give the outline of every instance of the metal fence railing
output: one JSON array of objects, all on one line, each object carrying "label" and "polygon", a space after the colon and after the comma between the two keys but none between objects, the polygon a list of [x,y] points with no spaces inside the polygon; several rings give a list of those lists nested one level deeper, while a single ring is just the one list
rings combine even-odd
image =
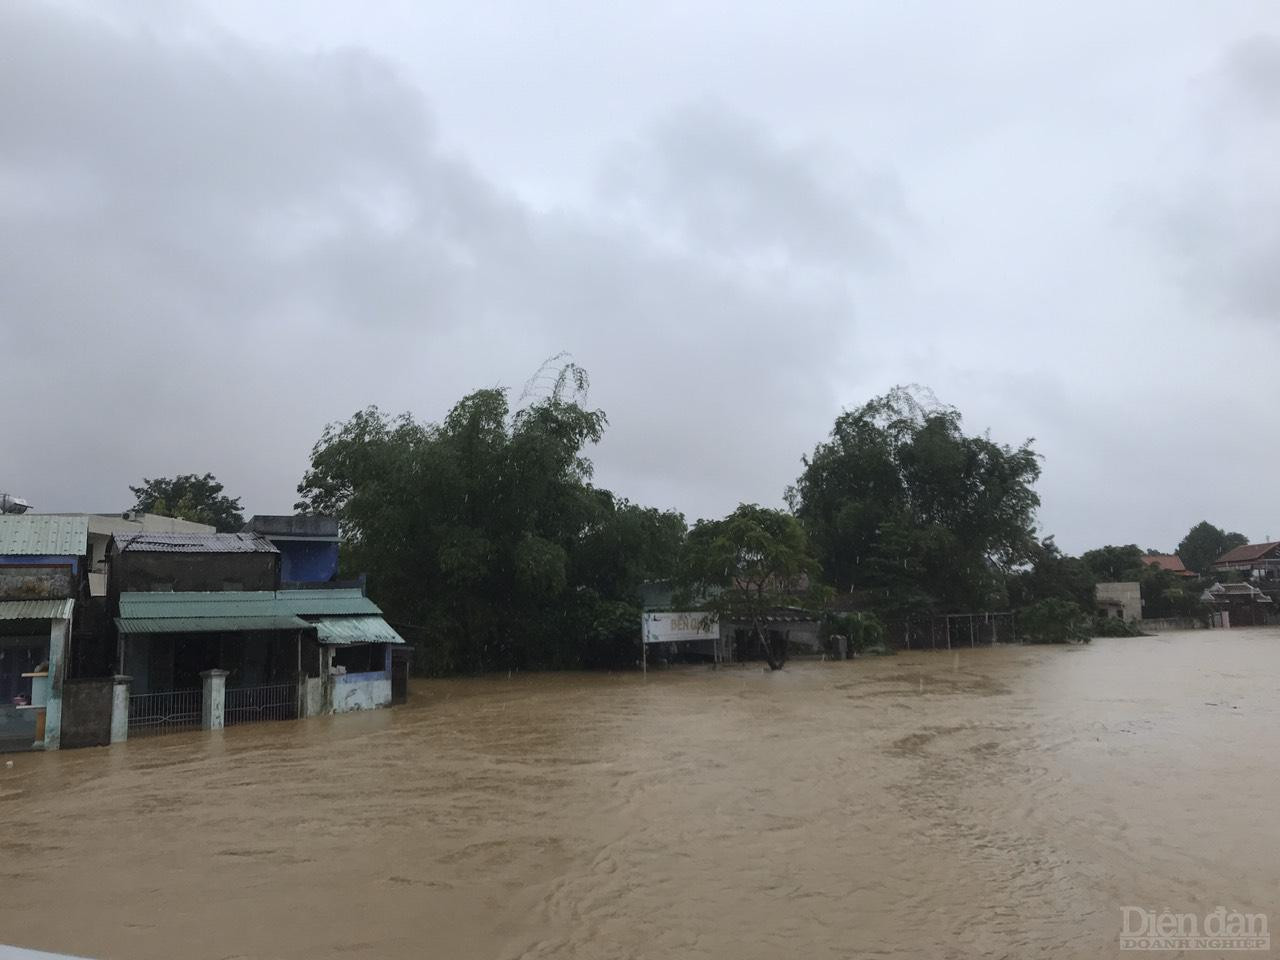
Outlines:
[{"label": "metal fence railing", "polygon": [[130,738],[199,728],[201,723],[202,692],[199,688],[130,695],[129,700],[128,733]]},{"label": "metal fence railing", "polygon": [[226,726],[262,721],[295,719],[297,715],[298,686],[295,682],[229,689],[225,690],[224,722]]}]

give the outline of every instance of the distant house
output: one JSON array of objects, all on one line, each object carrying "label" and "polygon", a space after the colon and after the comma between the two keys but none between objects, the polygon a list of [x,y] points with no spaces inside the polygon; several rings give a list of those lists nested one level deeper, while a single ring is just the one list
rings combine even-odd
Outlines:
[{"label": "distant house", "polygon": [[1141,558],[1145,564],[1156,567],[1180,577],[1193,578],[1197,575],[1186,568],[1178,555],[1174,554],[1146,554]]},{"label": "distant house", "polygon": [[60,746],[63,694],[73,643],[73,627],[78,605],[87,598],[88,523],[84,517],[28,514],[0,516],[0,749],[56,749]]},{"label": "distant house", "polygon": [[1246,579],[1280,584],[1280,541],[1245,545],[1232,549],[1218,558],[1210,567],[1215,573],[1238,572]]},{"label": "distant house", "polygon": [[1099,617],[1122,619],[1128,621],[1142,618],[1142,606],[1140,585],[1136,580],[1126,582],[1103,582],[1096,585],[1096,599],[1097,613]]}]

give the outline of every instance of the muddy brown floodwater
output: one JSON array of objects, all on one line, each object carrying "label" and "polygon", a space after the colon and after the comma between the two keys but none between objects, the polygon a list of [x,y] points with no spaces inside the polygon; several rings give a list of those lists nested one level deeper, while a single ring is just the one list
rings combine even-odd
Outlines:
[{"label": "muddy brown floodwater", "polygon": [[1257,628],[1098,641],[1087,647],[976,649],[834,663],[796,663],[775,675],[750,666],[613,675],[567,674],[416,683],[409,706],[374,713],[155,738],[107,749],[12,755],[14,769],[0,768],[0,942],[116,960],[253,957],[572,958],[1096,957],[1117,954],[1122,905],[1205,913],[1218,905],[1280,917],[1280,631]]}]

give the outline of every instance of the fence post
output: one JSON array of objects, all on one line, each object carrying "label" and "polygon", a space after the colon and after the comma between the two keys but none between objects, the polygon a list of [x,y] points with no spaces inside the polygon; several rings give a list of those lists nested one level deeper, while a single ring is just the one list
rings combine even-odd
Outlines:
[{"label": "fence post", "polygon": [[131,677],[123,675],[115,675],[113,679],[112,706],[110,732],[110,744],[127,741],[128,731],[130,686]]},{"label": "fence post", "polygon": [[228,670],[212,669],[200,673],[203,684],[202,697],[201,728],[207,730],[222,729],[224,725],[225,687],[225,679],[228,675]]}]

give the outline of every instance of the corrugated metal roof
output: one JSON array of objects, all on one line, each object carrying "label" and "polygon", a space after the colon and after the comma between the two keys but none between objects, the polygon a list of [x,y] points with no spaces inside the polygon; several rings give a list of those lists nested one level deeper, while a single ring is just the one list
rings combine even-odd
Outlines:
[{"label": "corrugated metal roof", "polygon": [[223,591],[219,592],[125,592],[120,595],[120,616],[126,619],[144,619],[186,617],[213,617],[294,616],[293,611],[279,601],[274,591]]},{"label": "corrugated metal roof", "polygon": [[383,618],[376,616],[359,616],[355,617],[335,617],[322,619],[315,622],[319,642],[323,644],[336,645],[346,645],[364,643],[376,643],[405,644],[404,640]]},{"label": "corrugated metal roof", "polygon": [[74,516],[30,514],[0,516],[0,555],[63,556],[84,556],[87,552],[88,530],[88,517],[83,515]]},{"label": "corrugated metal roof", "polygon": [[278,592],[279,599],[294,613],[305,616],[382,614],[380,608],[365,596],[360,589],[344,588],[328,589],[318,588],[316,589],[296,589],[282,590]]},{"label": "corrugated metal roof", "polygon": [[312,625],[295,616],[202,616],[198,617],[116,618],[115,622],[122,634],[152,634],[294,630],[308,628]]},{"label": "corrugated metal roof", "polygon": [[137,533],[116,533],[113,538],[117,552],[212,553],[262,553],[279,554],[278,549],[267,540],[255,534],[249,533],[206,534],[198,533],[162,533],[141,532]]},{"label": "corrugated metal roof", "polygon": [[75,601],[71,599],[48,599],[42,600],[0,601],[0,620],[67,620],[71,618]]}]

